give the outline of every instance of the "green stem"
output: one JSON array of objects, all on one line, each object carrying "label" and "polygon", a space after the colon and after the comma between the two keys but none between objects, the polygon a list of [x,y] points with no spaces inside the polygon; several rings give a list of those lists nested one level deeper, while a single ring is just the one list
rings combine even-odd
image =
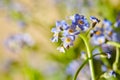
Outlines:
[{"label": "green stem", "polygon": [[77,80],[77,77],[79,73],[81,70],[89,60],[91,58],[86,58],[88,59],[84,61],[81,66],[80,66],[75,74],[74,78],[73,79],[73,80]]},{"label": "green stem", "polygon": [[115,42],[110,41],[106,43],[108,44],[116,47],[116,55],[115,62],[113,64],[113,70],[117,72],[118,73],[120,73],[120,71],[118,69],[119,60],[120,52],[119,53],[120,44],[116,42]]},{"label": "green stem", "polygon": [[120,44],[116,42],[110,41],[106,43],[109,45],[113,45],[111,46],[119,47],[120,49]]},{"label": "green stem", "polygon": [[[87,50],[88,58],[91,58],[92,57],[92,53],[90,51],[90,47],[89,42],[86,36],[81,34],[80,35],[80,36],[84,42]],[[90,59],[89,62],[90,69],[91,75],[92,80],[95,80],[94,68],[93,63],[93,59]]]},{"label": "green stem", "polygon": [[116,56],[114,64],[113,62],[113,67],[114,71],[117,71],[118,67],[119,60],[120,52],[119,54],[119,49],[120,48],[116,47]]},{"label": "green stem", "polygon": [[97,54],[96,54],[91,57],[86,59],[78,69],[73,79],[74,80],[76,80],[79,73],[82,69],[88,62],[88,61],[98,55],[102,55],[106,56],[106,55],[99,53]]}]

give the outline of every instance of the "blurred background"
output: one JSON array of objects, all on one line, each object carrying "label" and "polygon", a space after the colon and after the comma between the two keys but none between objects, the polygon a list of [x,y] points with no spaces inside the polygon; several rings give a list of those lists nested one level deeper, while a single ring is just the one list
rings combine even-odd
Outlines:
[{"label": "blurred background", "polygon": [[[76,40],[74,47],[70,48],[65,54],[61,53],[58,51],[56,49],[59,44],[60,43],[52,43],[51,40],[50,40],[53,34],[51,32],[51,28],[55,26],[55,22],[58,20],[65,20],[70,16],[76,14],[74,13],[79,13],[84,15],[88,18],[92,15],[96,16],[100,19],[104,19],[105,18],[111,21],[111,22],[115,22],[120,10],[120,0],[0,0],[0,80],[72,80],[72,77],[78,67],[82,62],[80,58],[81,54],[79,53],[84,50],[84,48],[80,48],[78,44],[82,44],[82,41],[79,39]],[[90,80],[90,75],[88,66],[86,66],[79,75],[81,77],[77,80]]]}]

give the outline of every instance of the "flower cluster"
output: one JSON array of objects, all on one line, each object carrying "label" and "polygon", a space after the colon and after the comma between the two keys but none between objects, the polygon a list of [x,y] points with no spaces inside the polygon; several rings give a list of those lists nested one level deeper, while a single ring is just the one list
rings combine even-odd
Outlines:
[{"label": "flower cluster", "polygon": [[[112,48],[114,47],[107,44],[105,43],[108,41],[118,41],[119,39],[117,38],[117,34],[113,29],[112,24],[109,20],[105,19],[104,20],[100,22],[101,21],[97,18],[93,16],[90,17],[91,23],[91,27],[90,24],[86,18],[85,16],[79,14],[75,14],[75,15],[69,17],[69,18],[71,22],[71,24],[68,24],[65,20],[59,21],[56,22],[56,27],[52,28],[51,32],[55,33],[54,34],[52,40],[52,42],[58,42],[60,39],[61,43],[61,45],[56,49],[59,50],[61,52],[65,52],[65,49],[67,49],[72,46],[73,46],[73,42],[74,42],[78,34],[82,33],[86,33],[85,32],[89,34],[89,35],[90,36],[86,35],[87,39],[89,39],[91,43],[91,45],[96,46],[100,46],[102,48],[103,52],[107,54],[108,58],[110,58],[114,48]],[[96,24],[100,24],[99,26]],[[119,21],[119,19],[116,20]]]},{"label": "flower cluster", "polygon": [[[89,63],[91,68],[90,67],[91,75],[95,75],[94,74],[94,70],[93,61],[94,60],[100,61],[101,69],[102,72],[105,72],[105,75],[102,74],[101,77],[103,76],[105,79],[105,77],[107,73],[107,78],[111,77],[111,76],[115,78],[117,77],[118,64],[119,60],[119,50],[120,44],[119,46],[120,39],[119,35],[120,33],[118,32],[116,32],[120,30],[120,29],[117,28],[120,28],[120,15],[118,15],[117,19],[115,24],[113,26],[113,23],[106,19],[105,19],[101,21],[97,18],[93,16],[90,17],[91,22],[89,23],[86,17],[82,15],[78,14],[76,14],[74,15],[69,17],[69,19],[71,22],[69,25],[65,20],[61,21],[57,21],[56,23],[56,27],[52,28],[51,32],[55,33],[54,34],[52,39],[52,42],[56,42],[60,41],[61,43],[59,47],[56,49],[59,50],[61,52],[65,52],[65,49],[69,49],[73,44],[77,36],[79,35],[79,36],[83,41],[86,48],[86,51],[80,52],[81,58],[85,59],[89,61],[88,59],[91,59],[91,63],[90,61]],[[76,72],[76,67],[78,70],[77,72],[74,79],[76,80],[78,77],[78,73],[81,69],[85,63],[82,64],[78,69],[78,65],[79,67],[79,63],[76,61],[72,61],[74,62],[70,63],[66,71],[67,71],[67,74],[72,75]],[[116,57],[114,62],[112,63],[113,65],[111,66],[111,62],[109,65],[109,61],[110,57],[112,59],[114,58],[114,54],[112,54],[116,52]],[[107,58],[105,62],[106,62],[104,65],[104,61],[101,65],[101,61],[100,58],[102,57]],[[92,76],[92,79],[95,80],[95,78],[96,77]],[[98,55],[103,55],[101,56],[96,56]],[[82,47],[81,45],[80,47]],[[116,47],[116,51],[115,49]],[[94,58],[92,59],[90,58]]]},{"label": "flower cluster", "polygon": [[57,48],[60,52],[65,52],[65,49],[67,49],[72,46],[73,46],[73,42],[75,41],[77,35],[81,33],[80,32],[88,30],[89,26],[90,26],[88,21],[87,20],[85,16],[77,14],[76,14],[72,16],[71,15],[69,19],[71,20],[71,24],[69,24],[71,25],[67,24],[67,22],[63,20],[64,21],[57,21],[56,23],[56,27],[54,28],[52,28],[51,32],[55,33],[54,34],[52,40],[51,38],[52,42],[58,42],[59,39],[62,41],[61,46]]},{"label": "flower cluster", "polygon": [[[114,49],[113,46],[106,44],[107,41],[118,41],[117,34],[113,29],[112,27],[112,23],[106,19],[105,18],[102,22],[101,26],[95,26],[97,25],[92,26],[94,27],[90,32],[90,43],[91,41],[92,45],[99,46],[101,47],[103,52],[107,54],[108,58],[111,58],[111,52],[112,54]],[[92,21],[94,21],[94,23],[92,23],[93,25],[96,21],[96,23],[98,23],[98,19],[94,17],[95,18],[91,18]]]},{"label": "flower cluster", "polygon": [[26,34],[17,34],[9,36],[5,41],[5,46],[10,50],[14,52],[18,52],[20,50],[25,46],[33,47],[32,46],[34,45],[34,41],[33,40],[29,34],[25,33]]},{"label": "flower cluster", "polygon": [[113,40],[113,35],[114,33],[112,27],[111,22],[105,19],[104,21],[103,19],[102,26],[98,27],[99,26],[95,26],[91,31],[91,40],[93,45],[100,45],[104,43],[108,40]]}]

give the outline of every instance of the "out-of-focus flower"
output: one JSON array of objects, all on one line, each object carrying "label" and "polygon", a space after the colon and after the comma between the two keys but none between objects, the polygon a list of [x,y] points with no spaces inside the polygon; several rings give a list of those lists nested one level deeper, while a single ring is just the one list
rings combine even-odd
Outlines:
[{"label": "out-of-focus flower", "polygon": [[14,52],[20,51],[24,46],[32,47],[34,45],[34,41],[33,40],[29,34],[25,33],[26,34],[15,34],[8,37],[5,41],[5,46],[10,50]]},{"label": "out-of-focus flower", "polygon": [[108,40],[112,40],[113,38],[113,34],[114,32],[112,28],[111,22],[105,19],[105,21],[104,19],[101,27],[94,26],[96,27],[92,30],[91,31],[91,38],[92,44],[97,45],[99,45],[103,44]]},{"label": "out-of-focus flower", "polygon": [[104,19],[103,22],[103,26],[101,27],[104,27],[105,29],[108,28],[106,29],[110,28],[111,30],[112,26],[112,23],[106,19]]},{"label": "out-of-focus flower", "polygon": [[112,28],[112,26],[111,22],[105,19],[104,21],[103,19],[102,26],[100,27],[95,26],[95,27],[91,32],[92,36],[91,37],[91,43],[94,45],[101,45],[103,52],[106,53],[107,57],[110,58],[111,58],[111,54],[113,49],[113,47],[104,43],[106,43],[106,41],[111,41],[115,40],[115,35],[113,34],[115,34]]},{"label": "out-of-focus flower", "polygon": [[119,20],[113,25],[116,27],[120,27],[120,20]]},{"label": "out-of-focus flower", "polygon": [[111,55],[114,49],[114,47],[110,45],[106,44],[102,44],[104,45],[101,45],[102,51],[107,54],[108,59],[111,58]]},{"label": "out-of-focus flower", "polygon": [[22,4],[15,2],[12,1],[9,6],[9,8],[15,11],[20,12],[25,12],[26,10],[25,11],[25,6],[22,5]]},{"label": "out-of-focus flower", "polygon": [[67,74],[72,75],[74,75],[80,65],[81,64],[77,61],[72,61],[68,66],[66,70]]},{"label": "out-of-focus flower", "polygon": [[119,26],[120,28],[120,12],[118,15],[115,23],[114,26],[118,28]]},{"label": "out-of-focus flower", "polygon": [[22,27],[22,29],[26,27],[24,26],[27,26],[27,23],[25,21],[21,20],[20,20],[17,22],[21,29]]},{"label": "out-of-focus flower", "polygon": [[103,31],[105,36],[106,36],[107,41],[108,40],[112,40],[112,36],[114,32],[113,31],[112,27],[112,23],[106,19],[104,19],[103,22],[102,27],[104,31]]},{"label": "out-of-focus flower", "polygon": [[51,39],[52,42],[58,42],[59,34],[59,32],[55,32],[52,38]]},{"label": "out-of-focus flower", "polygon": [[90,26],[88,21],[87,20],[85,16],[77,14],[75,14],[75,15],[70,17],[71,21],[72,19],[72,24],[78,26],[82,31],[86,31],[89,27]]},{"label": "out-of-focus flower", "polygon": [[110,76],[112,76],[116,77],[116,75],[115,71],[111,70],[109,73]]},{"label": "out-of-focus flower", "polygon": [[[71,76],[74,76],[77,70],[82,63],[82,62],[78,60],[74,60],[70,63],[69,64],[66,69],[66,73]],[[86,65],[81,71],[78,75],[77,78],[77,80],[89,80],[90,78],[90,71],[88,65]]]},{"label": "out-of-focus flower", "polygon": [[107,69],[106,65],[102,65],[101,68],[104,73],[105,71],[106,73]]},{"label": "out-of-focus flower", "polygon": [[120,32],[116,32],[118,33],[114,32],[112,35],[112,41],[119,42],[120,44],[120,35],[119,37],[120,33]]},{"label": "out-of-focus flower", "polygon": [[100,45],[104,43],[105,43],[106,39],[104,35],[102,33],[101,35],[97,36],[99,35],[94,35],[91,39],[91,43],[94,45]]},{"label": "out-of-focus flower", "polygon": [[30,35],[31,34],[26,33],[24,34],[23,35],[22,39],[25,44],[29,46],[33,46],[35,43]]}]

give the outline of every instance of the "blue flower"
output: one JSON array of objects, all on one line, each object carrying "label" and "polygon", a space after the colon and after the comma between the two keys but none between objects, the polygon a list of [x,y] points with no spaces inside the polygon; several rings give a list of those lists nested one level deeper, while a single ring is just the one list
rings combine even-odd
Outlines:
[{"label": "blue flower", "polygon": [[5,41],[5,47],[9,50],[13,52],[17,52],[21,50],[23,44],[22,43],[20,35],[16,34],[18,35],[12,35],[8,37]]},{"label": "blue flower", "polygon": [[115,22],[114,26],[116,27],[120,27],[120,20],[119,20]]},{"label": "blue flower", "polygon": [[104,35],[102,34],[100,35],[94,35],[91,39],[91,43],[94,45],[100,45],[104,43],[105,43],[106,39]]},{"label": "blue flower", "polygon": [[63,29],[67,29],[68,28],[68,24],[63,20],[64,21],[58,21],[56,22],[56,26],[53,28],[52,28],[51,32],[55,33],[58,32],[62,31]]},{"label": "blue flower", "polygon": [[73,43],[75,39],[75,36],[65,36],[67,37],[62,37],[61,39],[63,43],[63,47],[67,49],[72,46],[73,46]]},{"label": "blue flower", "polygon": [[74,16],[70,17],[72,21],[72,24],[79,27],[82,31],[86,31],[89,27],[90,26],[88,21],[87,20],[83,15],[75,14]]},{"label": "blue flower", "polygon": [[59,36],[61,31],[62,31],[68,28],[68,24],[63,20],[64,21],[57,21],[56,23],[56,27],[52,28],[51,32],[55,33],[54,34],[51,40],[53,41],[51,42],[58,42]]},{"label": "blue flower", "polygon": [[15,34],[8,37],[5,41],[5,46],[10,50],[14,52],[18,52],[19,51],[25,46],[33,47],[32,46],[34,45],[34,41],[33,40],[29,34],[25,33],[26,34]]},{"label": "blue flower", "polygon": [[92,36],[91,40],[95,41],[93,42],[92,43],[96,45],[100,45],[104,43],[108,40],[112,40],[114,32],[112,28],[112,23],[109,21],[105,19],[104,21],[103,19],[102,26],[101,27],[97,27],[97,26],[92,30],[91,31],[91,38]]},{"label": "blue flower", "polygon": [[109,76],[112,76],[116,77],[116,75],[115,71],[111,70],[109,73]]},{"label": "blue flower", "polygon": [[113,31],[112,27],[112,23],[106,19],[104,19],[102,25],[102,29],[103,27],[105,31],[109,32]]},{"label": "blue flower", "polygon": [[55,32],[52,38],[51,39],[52,42],[58,42],[59,36],[59,32]]},{"label": "blue flower", "polygon": [[102,25],[102,27],[104,31],[104,35],[106,36],[107,40],[112,40],[113,31],[112,27],[112,23],[106,19],[104,19]]},{"label": "blue flower", "polygon": [[80,34],[80,30],[78,30],[73,26],[75,25],[73,25],[69,26],[66,30],[63,31],[63,36],[74,36]]},{"label": "blue flower", "polygon": [[107,54],[108,59],[111,58],[112,53],[114,49],[114,47],[110,45],[106,44],[102,44],[104,45],[101,45],[102,51]]},{"label": "blue flower", "polygon": [[112,41],[119,42],[120,44],[120,32],[116,32],[118,33],[114,32],[112,35]]},{"label": "blue flower", "polygon": [[107,28],[112,26],[112,23],[106,19],[104,19],[103,21],[103,25],[106,29],[107,26]]},{"label": "blue flower", "polygon": [[56,27],[57,27],[62,30],[69,28],[68,27],[68,23],[67,25],[66,21],[62,20],[63,21],[57,21],[56,23]]},{"label": "blue flower", "polygon": [[94,30],[91,31],[92,36],[91,37],[91,43],[94,45],[100,45],[104,43],[105,43],[106,39],[106,38],[103,31],[104,31],[103,28],[95,27]]},{"label": "blue flower", "polygon": [[120,27],[120,13],[117,17],[116,21],[114,25],[116,27]]}]

